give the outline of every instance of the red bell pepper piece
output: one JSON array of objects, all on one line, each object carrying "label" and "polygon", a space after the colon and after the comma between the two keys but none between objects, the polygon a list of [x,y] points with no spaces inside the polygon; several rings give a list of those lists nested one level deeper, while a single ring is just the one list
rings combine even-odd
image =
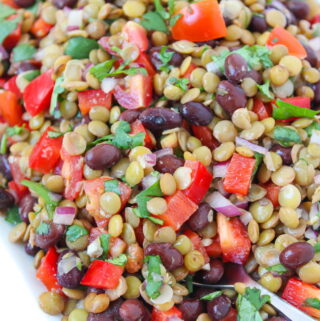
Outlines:
[{"label": "red bell pepper piece", "polygon": [[186,71],[182,76],[184,78],[186,78],[190,80],[190,77],[193,70],[197,68],[197,65],[196,65],[192,63],[191,63]]},{"label": "red bell pepper piece", "polygon": [[78,93],[78,97],[79,107],[82,114],[84,115],[88,114],[91,108],[95,106],[101,106],[105,107],[108,109],[112,108],[111,107],[112,99],[112,94],[110,93],[106,94],[106,93],[99,89],[90,89]]},{"label": "red bell pepper piece", "polygon": [[251,242],[249,238],[245,227],[242,223],[237,217],[229,218],[220,213],[217,213],[217,223],[218,231],[222,253],[223,258],[225,262],[231,262],[239,264],[245,264],[250,254],[251,246]]},{"label": "red bell pepper piece", "polygon": [[[18,23],[16,29],[4,39],[3,44],[4,47],[8,50],[10,50],[15,47],[18,43],[20,39],[22,34],[21,29],[21,23]],[[16,16],[18,15],[13,15],[6,19],[8,20],[12,20],[18,17]]]},{"label": "red bell pepper piece", "polygon": [[154,308],[153,309],[151,317],[151,321],[168,321],[173,320],[176,318],[182,319],[182,313],[178,308],[174,306],[170,310],[166,311],[161,311]]},{"label": "red bell pepper piece", "polygon": [[289,32],[283,28],[281,27],[275,27],[270,34],[268,39],[267,42],[267,46],[272,47],[279,44],[283,45],[287,47],[290,55],[293,55],[297,57],[302,59],[308,56],[305,49],[295,36],[294,36]]},{"label": "red bell pepper piece", "polygon": [[278,197],[281,187],[270,182],[269,183],[263,184],[262,187],[267,190],[266,198],[268,198],[272,203],[274,207],[280,206],[279,205]]},{"label": "red bell pepper piece", "polygon": [[255,98],[254,101],[254,103],[252,111],[258,115],[259,120],[264,120],[262,119],[268,118],[272,116],[272,108],[271,104],[267,103],[263,103],[261,99],[257,98]]},{"label": "red bell pepper piece", "polygon": [[19,125],[23,122],[22,120],[22,116],[23,112],[22,107],[18,101],[18,97],[14,92],[1,90],[3,91],[0,91],[0,113],[5,121],[11,126],[18,125]]},{"label": "red bell pepper piece", "polygon": [[219,236],[217,236],[212,239],[213,242],[210,245],[205,247],[205,249],[209,257],[218,258],[222,256],[222,251],[220,243]]},{"label": "red bell pepper piece", "polygon": [[141,52],[139,56],[135,61],[138,65],[146,69],[148,73],[149,76],[153,77],[156,73],[156,71],[149,58],[147,54],[143,52]]},{"label": "red bell pepper piece", "polygon": [[107,289],[113,289],[117,287],[120,278],[124,270],[122,266],[115,265],[107,261],[95,260],[90,265],[86,273],[82,279],[81,282],[82,285],[98,288]]},{"label": "red bell pepper piece", "polygon": [[50,69],[33,80],[28,84],[24,91],[23,96],[26,109],[32,117],[48,109],[50,105],[51,96],[55,83],[52,79],[53,70]]},{"label": "red bell pepper piece", "polygon": [[2,88],[3,89],[5,85],[5,83],[8,81],[4,78],[0,78],[0,88]]},{"label": "red bell pepper piece", "polygon": [[48,251],[44,258],[42,260],[40,266],[37,271],[36,276],[46,287],[49,291],[53,291],[59,293],[59,294],[63,294],[62,290],[62,286],[58,283],[56,275],[57,275],[57,263],[59,255],[54,247],[51,247]]},{"label": "red bell pepper piece", "polygon": [[19,202],[24,196],[28,194],[28,188],[25,186],[18,184],[14,181],[9,181],[8,184],[9,189],[14,196],[15,194],[15,196],[18,201]]},{"label": "red bell pepper piece", "polygon": [[54,129],[50,126],[42,135],[40,139],[33,148],[32,152],[29,158],[29,167],[42,173],[50,173],[54,168],[60,158],[60,152],[61,150],[63,137],[51,138],[48,135],[48,131],[53,131]]},{"label": "red bell pepper piece", "polygon": [[183,190],[183,193],[195,203],[200,203],[208,191],[212,181],[213,176],[201,162],[197,161],[186,160],[184,166],[192,169],[191,177],[192,181],[189,187]]},{"label": "red bell pepper piece", "polygon": [[213,149],[217,148],[220,144],[214,137],[213,135],[213,131],[207,126],[199,126],[193,125],[191,126],[194,136],[200,140],[202,144],[213,150]]},{"label": "red bell pepper piece", "polygon": [[183,223],[187,221],[190,217],[198,208],[197,204],[196,204],[191,200],[181,191],[177,191],[173,196],[166,197],[167,203],[167,211],[160,215],[155,216],[164,221],[164,225],[172,227],[175,231],[179,230]]},{"label": "red bell pepper piece", "polygon": [[142,52],[146,51],[149,47],[149,43],[146,30],[139,24],[133,21],[128,21],[125,25],[122,30],[122,34],[127,42],[130,42],[135,44],[139,49]]},{"label": "red bell pepper piece", "polygon": [[320,15],[318,14],[314,16],[310,21],[311,25],[312,24],[320,23]]},{"label": "red bell pepper piece", "polygon": [[14,1],[15,0],[2,0],[2,3],[15,9],[19,9],[19,6],[16,5]]},{"label": "red bell pepper piece", "polygon": [[33,25],[30,30],[33,35],[38,38],[42,38],[46,36],[50,31],[53,26],[54,25],[49,24],[46,22],[40,17],[33,23]]},{"label": "red bell pepper piece", "polygon": [[19,163],[20,157],[12,156],[9,159],[10,170],[12,174],[13,178],[13,181],[9,182],[8,185],[11,191],[17,196],[18,200],[19,200],[25,195],[29,192],[27,187],[19,183],[23,180],[26,179],[20,168]]},{"label": "red bell pepper piece", "polygon": [[229,193],[235,193],[243,195],[247,195],[248,193],[251,182],[251,178],[253,173],[256,162],[254,158],[245,157],[236,153],[234,153],[228,167],[223,184],[224,189]]},{"label": "red bell pepper piece", "polygon": [[149,148],[153,148],[155,144],[154,140],[151,135],[149,131],[144,127],[140,120],[137,120],[132,123],[131,124],[131,130],[130,134],[133,135],[135,135],[141,132],[144,133],[145,133],[145,137],[144,142],[145,146]]},{"label": "red bell pepper piece", "polygon": [[5,89],[12,92],[16,94],[18,98],[22,98],[22,94],[16,83],[17,75],[12,77],[4,84],[4,89]]},{"label": "red bell pepper piece", "polygon": [[205,260],[205,263],[209,263],[210,260],[206,250],[204,246],[202,245],[200,236],[196,233],[190,230],[186,230],[184,233],[190,240],[193,245],[193,248],[198,251],[202,254]]},{"label": "red bell pepper piece", "polygon": [[[296,96],[298,97],[292,97],[281,99],[283,101],[288,103],[299,107],[304,108],[310,109],[311,107],[311,99],[308,97],[302,97]],[[290,122],[295,120],[299,118],[300,117],[293,117],[282,121],[286,122]],[[276,101],[275,104],[276,105]],[[278,107],[274,107],[276,108]]]},{"label": "red bell pepper piece", "polygon": [[237,311],[233,308],[231,308],[226,316],[219,321],[237,321]]},{"label": "red bell pepper piece", "polygon": [[294,306],[298,308],[311,316],[315,318],[320,318],[320,310],[310,307],[305,306],[305,300],[309,298],[315,298],[320,300],[320,289],[315,286],[301,281],[296,278],[290,278],[282,294],[282,298],[287,301]]}]

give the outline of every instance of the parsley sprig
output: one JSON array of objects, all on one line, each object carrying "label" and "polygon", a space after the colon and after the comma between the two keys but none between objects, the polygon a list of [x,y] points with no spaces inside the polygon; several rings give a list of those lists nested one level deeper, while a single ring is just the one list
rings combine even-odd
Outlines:
[{"label": "parsley sprig", "polygon": [[179,88],[183,91],[187,91],[189,83],[189,79],[187,78],[180,78],[172,77],[167,81],[171,84],[174,85]]},{"label": "parsley sprig", "polygon": [[147,279],[146,292],[149,297],[153,299],[157,298],[160,294],[160,289],[162,285],[161,276],[161,266],[162,262],[161,261],[160,256],[147,256],[145,259],[148,265],[148,274]]},{"label": "parsley sprig", "polygon": [[160,51],[158,57],[162,64],[160,65],[159,70],[162,71],[166,72],[170,72],[171,68],[173,67],[169,65],[169,64],[173,57],[174,53],[173,51],[167,51],[168,47],[169,46],[162,46]]}]

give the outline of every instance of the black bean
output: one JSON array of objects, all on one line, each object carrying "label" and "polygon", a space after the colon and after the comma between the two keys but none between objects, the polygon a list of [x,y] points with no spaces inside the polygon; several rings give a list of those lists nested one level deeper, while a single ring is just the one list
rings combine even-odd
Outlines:
[{"label": "black bean", "polygon": [[207,303],[207,313],[215,320],[219,320],[223,318],[229,313],[231,306],[231,301],[226,295],[222,295],[212,300]]},{"label": "black bean", "polygon": [[204,309],[203,302],[197,299],[184,299],[183,302],[178,305],[179,310],[182,312],[182,319],[185,321],[192,321],[196,320],[199,315],[204,312]]},{"label": "black bean", "polygon": [[18,6],[22,8],[26,8],[32,6],[35,2],[35,0],[14,0],[14,3]]},{"label": "black bean", "polygon": [[268,26],[266,22],[265,17],[264,15],[253,15],[250,23],[249,28],[251,31],[256,32],[262,33],[268,30]]},{"label": "black bean", "polygon": [[220,260],[216,259],[212,259],[210,263],[210,270],[208,271],[202,271],[202,278],[205,283],[217,283],[222,277],[224,273],[224,268],[223,264]]},{"label": "black bean", "polygon": [[246,60],[240,55],[236,53],[233,53],[228,56],[225,61],[225,74],[229,81],[236,82],[238,83],[246,77],[248,73],[248,66]]},{"label": "black bean", "polygon": [[31,256],[35,256],[40,249],[40,248],[33,245],[29,242],[27,242],[24,247],[26,253]]},{"label": "black bean", "polygon": [[197,210],[190,218],[187,222],[191,230],[196,231],[196,232],[201,230],[209,223],[209,219],[210,219],[209,215],[211,215],[211,219],[212,219],[213,211],[211,207],[206,203],[201,203],[198,208]]},{"label": "black bean", "polygon": [[29,223],[29,217],[28,219],[29,211],[30,213],[33,209],[33,208],[37,201],[37,198],[33,197],[31,194],[27,194],[29,195],[24,196],[19,203],[19,213],[21,218],[24,222]]},{"label": "black bean", "polygon": [[291,11],[296,18],[300,20],[305,19],[308,17],[310,10],[308,3],[298,0],[291,0],[286,3],[287,8]]},{"label": "black bean", "polygon": [[204,126],[208,125],[212,120],[213,118],[213,114],[212,110],[203,104],[199,102],[192,101],[187,103],[180,106],[179,110],[183,118],[186,119],[189,123],[193,125]]},{"label": "black bean", "polygon": [[119,311],[120,307],[122,304],[124,300],[121,298],[120,298],[115,301],[111,302],[107,310],[101,313],[89,313],[87,321],[123,321],[120,316]]},{"label": "black bean", "polygon": [[252,70],[247,73],[246,77],[251,78],[256,81],[257,84],[262,84],[262,76],[259,72],[255,70]]},{"label": "black bean", "polygon": [[12,194],[11,194],[7,191],[4,189],[0,187],[0,209],[7,209],[13,206],[15,202],[15,200]]},{"label": "black bean", "polygon": [[168,173],[173,174],[177,168],[181,167],[184,165],[184,161],[180,158],[179,158],[174,155],[165,155],[159,158],[158,157],[156,164],[155,169],[161,173]]},{"label": "black bean", "polygon": [[313,246],[306,242],[298,242],[291,244],[282,251],[279,258],[281,263],[282,264],[286,267],[290,269],[295,269],[309,262],[314,256],[314,250]]},{"label": "black bean", "polygon": [[270,151],[275,152],[280,156],[281,156],[282,160],[284,165],[288,165],[292,164],[291,151],[292,148],[290,147],[284,147],[278,144],[274,144],[271,148]]},{"label": "black bean", "polygon": [[[163,63],[160,58],[161,47],[154,47],[150,49],[150,52],[149,52],[152,64],[159,70],[159,69],[163,64]],[[179,67],[181,64],[183,60],[183,56],[172,49],[171,48],[167,48],[166,51],[166,53],[173,53],[171,60],[167,63],[172,66]]]},{"label": "black bean", "polygon": [[165,266],[167,270],[171,271],[183,266],[184,263],[182,254],[169,243],[151,243],[146,247],[144,251],[146,256],[149,255],[159,255],[164,266]]},{"label": "black bean", "polygon": [[95,170],[103,170],[109,168],[110,168],[118,162],[121,158],[121,153],[120,149],[113,145],[109,144],[99,144],[88,151],[85,156],[85,161],[87,165],[91,168]]},{"label": "black bean", "polygon": [[129,122],[130,123],[131,123],[138,119],[141,112],[138,110],[126,110],[120,114],[120,120]]},{"label": "black bean", "polygon": [[233,113],[236,109],[243,108],[246,106],[247,100],[245,93],[241,87],[234,85],[228,81],[221,81],[218,86],[217,91],[216,99],[223,109],[225,109],[228,113],[233,114]]},{"label": "black bean", "polygon": [[8,159],[6,155],[0,155],[0,172],[3,176],[5,178],[9,181],[10,181],[14,178],[12,176],[10,167]]},{"label": "black bean", "polygon": [[139,117],[140,120],[146,128],[154,132],[158,133],[163,131],[181,126],[182,119],[180,114],[170,109],[164,108],[148,108],[141,113]]},{"label": "black bean", "polygon": [[40,234],[36,233],[35,236],[35,245],[43,249],[47,249],[53,246],[61,239],[64,234],[65,230],[65,226],[60,224],[56,224],[52,222],[48,223],[49,227],[49,230],[47,234]]},{"label": "black bean", "polygon": [[151,315],[150,317],[150,313],[144,304],[140,301],[136,299],[128,299],[122,303],[119,310],[120,316],[121,317],[123,321],[150,321]]},{"label": "black bean", "polygon": [[63,9],[65,7],[70,7],[70,8],[74,6],[77,2],[77,0],[54,0],[52,1],[55,6],[59,9]]},{"label": "black bean", "polygon": [[309,46],[308,44],[301,42],[301,43],[305,49],[307,54],[307,57],[304,59],[307,60],[310,64],[311,66],[316,68],[318,64],[318,59],[317,55],[314,50],[314,49]]},{"label": "black bean", "polygon": [[314,93],[313,104],[317,106],[318,105],[320,104],[320,82],[316,83],[313,87]]}]

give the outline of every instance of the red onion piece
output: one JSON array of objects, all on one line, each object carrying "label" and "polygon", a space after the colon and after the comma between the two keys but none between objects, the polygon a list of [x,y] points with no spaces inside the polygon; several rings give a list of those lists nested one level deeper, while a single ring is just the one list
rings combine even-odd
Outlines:
[{"label": "red onion piece", "polygon": [[143,168],[148,168],[152,167],[156,165],[157,156],[156,155],[152,153],[147,153],[149,154],[140,155],[138,156],[138,160],[140,164]]},{"label": "red onion piece", "polygon": [[219,192],[225,197],[229,197],[230,193],[229,193],[226,191],[225,190],[223,186],[223,182],[222,180],[218,180],[214,182],[214,186],[218,191]]},{"label": "red onion piece", "polygon": [[235,140],[237,146],[242,146],[247,147],[251,150],[258,153],[265,155],[268,151],[266,148],[256,144],[250,142],[242,138],[238,137],[236,137]]},{"label": "red onion piece", "polygon": [[241,222],[245,225],[247,226],[249,223],[253,218],[252,214],[250,212],[243,210],[242,211],[242,215],[240,217]]},{"label": "red onion piece", "polygon": [[307,239],[311,239],[316,240],[318,235],[319,234],[310,227],[305,231],[305,234],[304,234]]},{"label": "red onion piece", "polygon": [[70,225],[72,224],[76,214],[76,209],[73,207],[63,206],[65,207],[57,207],[55,210],[54,216],[53,218],[53,222],[57,224]]},{"label": "red onion piece", "polygon": [[233,203],[233,204],[239,208],[243,209],[247,209],[249,204],[249,200],[246,198],[242,199],[244,200],[238,200]]},{"label": "red onion piece", "polygon": [[169,147],[167,148],[165,148],[158,150],[155,152],[154,153],[157,157],[158,158],[159,158],[166,155],[172,155],[173,153],[173,149]]},{"label": "red onion piece", "polygon": [[72,31],[81,29],[77,26],[67,26],[67,31]]},{"label": "red onion piece", "polygon": [[233,204],[226,198],[221,194],[218,192],[214,192],[208,196],[205,201],[209,204],[212,208],[228,217],[232,217],[242,215],[243,213],[242,211]]},{"label": "red onion piece", "polygon": [[315,176],[314,179],[314,183],[316,184],[320,184],[320,174],[319,174]]},{"label": "red onion piece", "polygon": [[224,162],[222,162],[216,163],[213,167],[213,174],[214,178],[220,178],[225,177],[227,170],[227,168],[230,162],[228,161]]},{"label": "red onion piece", "polygon": [[9,58],[9,54],[8,53],[4,47],[0,45],[0,61],[3,60],[7,59]]},{"label": "red onion piece", "polygon": [[50,192],[50,197],[55,201],[61,201],[62,197],[63,196],[57,193]]}]

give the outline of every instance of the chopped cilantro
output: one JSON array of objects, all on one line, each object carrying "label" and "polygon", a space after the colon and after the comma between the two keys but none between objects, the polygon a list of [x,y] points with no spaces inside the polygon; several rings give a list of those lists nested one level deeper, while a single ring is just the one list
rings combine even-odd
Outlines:
[{"label": "chopped cilantro", "polygon": [[22,222],[19,212],[19,210],[17,206],[12,206],[14,207],[8,208],[7,213],[5,220],[10,223],[14,225],[16,225]]},{"label": "chopped cilantro", "polygon": [[107,261],[115,265],[124,266],[127,262],[128,259],[126,254],[120,254],[119,256],[111,259],[108,259]]},{"label": "chopped cilantro", "polygon": [[61,86],[62,82],[63,84],[64,79],[62,76],[57,78],[55,84],[51,98],[50,107],[50,114],[53,114],[57,106],[58,102],[59,95],[63,93],[65,90],[66,89]]},{"label": "chopped cilantro", "polygon": [[162,5],[161,0],[154,0],[154,3],[156,11],[163,19],[169,19],[170,15],[165,9]]},{"label": "chopped cilantro", "polygon": [[182,14],[178,14],[176,15],[171,17],[169,21],[169,26],[172,27],[173,27],[182,16]]},{"label": "chopped cilantro", "polygon": [[7,5],[0,3],[0,20],[4,19],[12,15],[16,12],[16,10]]},{"label": "chopped cilantro", "polygon": [[17,17],[11,20],[0,20],[0,44],[2,44],[5,38],[13,32],[17,27],[21,19],[20,17]]},{"label": "chopped cilantro", "polygon": [[168,33],[169,29],[168,29],[165,21],[159,13],[154,11],[149,11],[143,15],[143,19],[141,20],[141,24],[145,29],[149,30],[160,31],[166,33]]},{"label": "chopped cilantro", "polygon": [[273,93],[270,90],[270,82],[269,80],[267,81],[262,85],[257,84],[257,86],[260,92],[267,98],[272,100],[274,97]]},{"label": "chopped cilantro", "polygon": [[169,0],[168,3],[169,14],[172,16],[174,14],[175,4],[175,0]]},{"label": "chopped cilantro", "polygon": [[11,137],[15,135],[19,135],[23,132],[24,126],[18,126],[16,125],[12,127],[8,127],[6,130],[6,132],[7,136]]},{"label": "chopped cilantro", "polygon": [[102,81],[110,71],[113,66],[115,59],[111,59],[96,65],[90,68],[89,72],[96,78],[100,81]]},{"label": "chopped cilantro", "polygon": [[37,234],[42,235],[46,235],[48,234],[50,229],[50,225],[47,223],[43,222],[37,227],[36,232]]},{"label": "chopped cilantro", "polygon": [[281,145],[285,146],[289,146],[291,142],[292,143],[301,143],[301,138],[297,131],[291,128],[283,126],[276,126],[273,132],[274,139],[278,141]]},{"label": "chopped cilantro", "polygon": [[109,249],[110,243],[110,236],[111,238],[110,234],[101,234],[99,238],[100,239],[100,243],[103,250],[102,259],[103,257],[103,259],[107,257]]},{"label": "chopped cilantro", "polygon": [[254,156],[256,160],[256,162],[255,167],[253,172],[252,177],[254,177],[258,170],[261,163],[262,163],[264,155],[256,152],[254,152]]},{"label": "chopped cilantro", "polygon": [[146,292],[149,297],[153,299],[157,298],[160,294],[159,290],[160,290],[162,284],[161,275],[161,266],[162,262],[161,261],[160,256],[147,256],[145,259],[148,265],[148,274],[147,279]]},{"label": "chopped cilantro", "polygon": [[317,298],[307,298],[304,302],[304,306],[311,307],[316,309],[320,309],[320,300]]},{"label": "chopped cilantro", "polygon": [[172,51],[167,51],[168,47],[169,46],[162,46],[158,57],[162,64],[159,68],[159,70],[166,72],[169,72],[171,68],[171,67],[169,64],[174,54],[174,52]]},{"label": "chopped cilantro", "polygon": [[320,130],[320,123],[319,123],[315,121],[313,123],[304,129],[307,133],[309,137],[312,135],[313,130]]},{"label": "chopped cilantro", "polygon": [[314,245],[314,249],[316,253],[320,252],[320,242],[318,242]]},{"label": "chopped cilantro", "polygon": [[200,300],[205,300],[210,301],[222,295],[222,291],[215,291],[200,298]]},{"label": "chopped cilantro", "polygon": [[288,272],[288,269],[286,267],[281,264],[275,264],[277,265],[270,266],[266,268],[269,271],[274,272],[278,274],[282,274]]},{"label": "chopped cilantro", "polygon": [[48,137],[51,138],[56,138],[60,137],[69,132],[72,132],[73,130],[73,128],[70,123],[69,126],[68,130],[67,130],[64,132],[52,131],[48,131]]},{"label": "chopped cilantro", "polygon": [[104,182],[105,190],[107,192],[113,192],[119,195],[120,195],[119,181],[115,179],[111,180],[108,180]]},{"label": "chopped cilantro", "polygon": [[2,155],[6,154],[7,150],[7,135],[5,132],[2,136],[0,146],[0,154],[4,154]]},{"label": "chopped cilantro", "polygon": [[88,231],[84,227],[77,225],[73,225],[69,227],[66,233],[66,237],[67,241],[72,242],[76,241],[79,238],[85,235],[88,235]]},{"label": "chopped cilantro", "polygon": [[186,91],[188,89],[189,79],[187,78],[180,78],[172,77],[167,81],[171,84],[174,85],[184,91]]},{"label": "chopped cilantro", "polygon": [[24,60],[28,60],[32,59],[36,51],[36,49],[34,46],[24,43],[26,44],[20,44],[13,49],[13,61],[16,62],[22,61]]}]

